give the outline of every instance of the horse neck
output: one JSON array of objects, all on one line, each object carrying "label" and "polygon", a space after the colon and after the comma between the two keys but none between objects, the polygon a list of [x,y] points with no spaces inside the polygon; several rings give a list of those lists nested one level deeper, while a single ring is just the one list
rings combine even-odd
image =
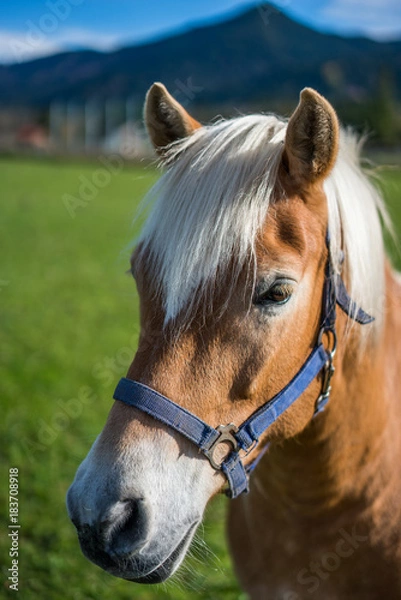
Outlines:
[{"label": "horse neck", "polygon": [[[399,394],[395,384],[400,366],[401,348],[401,320],[396,309],[396,304],[401,302],[401,289],[387,269],[387,287],[384,330],[375,346],[359,351],[356,325],[345,345],[340,332],[336,368],[330,400],[326,410],[310,423],[308,427],[295,438],[271,449],[255,474],[255,485],[275,507],[280,506],[281,510],[315,516],[325,511],[344,513],[344,504],[352,509],[362,504],[366,506],[385,493],[392,494],[388,482],[393,480],[394,467],[400,459],[399,431],[401,422]],[[339,314],[338,318],[339,332],[344,331],[346,316]]]}]

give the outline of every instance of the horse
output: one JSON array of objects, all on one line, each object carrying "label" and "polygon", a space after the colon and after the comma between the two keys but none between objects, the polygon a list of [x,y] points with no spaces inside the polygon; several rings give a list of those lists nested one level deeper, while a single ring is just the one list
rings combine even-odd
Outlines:
[{"label": "horse", "polygon": [[175,572],[183,560],[209,500],[220,491],[230,496],[227,523],[228,541],[239,583],[252,600],[297,600],[315,598],[330,600],[393,600],[401,598],[401,402],[399,382],[401,363],[401,282],[385,254],[382,229],[388,221],[383,199],[360,165],[358,138],[340,125],[335,110],[317,91],[307,88],[301,91],[299,104],[288,120],[270,114],[243,115],[202,126],[173,98],[162,84],[156,82],[147,93],[144,111],[147,130],[165,171],[150,194],[153,203],[130,260],[139,295],[141,330],[137,351],[126,376],[118,384],[107,423],[80,466],[67,495],[67,506],[85,556],[114,576],[145,584],[163,582]]}]

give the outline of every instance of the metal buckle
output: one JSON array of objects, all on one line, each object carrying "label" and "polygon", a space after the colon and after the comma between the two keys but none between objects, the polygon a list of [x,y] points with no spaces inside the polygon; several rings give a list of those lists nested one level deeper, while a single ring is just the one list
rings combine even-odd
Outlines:
[{"label": "metal buckle", "polygon": [[326,334],[331,337],[332,347],[328,352],[328,359],[324,367],[322,388],[321,393],[317,400],[316,404],[315,413],[316,413],[323,409],[329,399],[331,391],[331,380],[335,372],[335,368],[333,364],[333,360],[336,352],[337,344],[337,337],[334,329],[328,329],[326,330],[322,329],[319,334],[318,343],[322,343],[323,334]]},{"label": "metal buckle", "polygon": [[320,398],[326,398],[330,395],[331,389],[331,380],[333,375],[335,371],[335,367],[333,365],[332,357],[330,354],[330,359],[326,363],[324,369],[324,375],[321,394]]},{"label": "metal buckle", "polygon": [[226,454],[219,464],[215,461],[214,454],[216,449],[218,445],[225,442],[231,444],[232,448],[232,451],[237,452],[239,448],[238,440],[236,438],[234,434],[238,432],[238,428],[233,424],[231,423],[227,425],[220,425],[215,429],[220,433],[219,437],[215,440],[209,448],[202,451],[208,459],[212,467],[216,470],[221,470],[221,467],[228,454]]}]

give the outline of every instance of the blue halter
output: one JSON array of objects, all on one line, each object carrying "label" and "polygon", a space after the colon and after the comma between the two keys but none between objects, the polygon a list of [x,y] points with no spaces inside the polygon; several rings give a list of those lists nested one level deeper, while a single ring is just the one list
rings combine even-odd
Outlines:
[{"label": "blue halter", "polygon": [[[214,469],[222,471],[227,479],[229,487],[226,494],[233,499],[243,492],[248,492],[248,475],[255,467],[262,454],[263,450],[254,462],[245,467],[241,460],[254,449],[263,433],[297,400],[319,374],[323,373],[322,391],[316,403],[314,417],[323,410],[329,399],[331,387],[331,379],[334,372],[333,360],[336,348],[335,322],[336,318],[336,303],[349,316],[361,324],[366,324],[375,320],[351,301],[341,277],[335,275],[329,255],[326,268],[322,310],[322,321],[316,345],[294,378],[274,397],[268,401],[238,427],[233,424],[223,425],[213,428],[196,416],[156,391],[141,383],[124,378],[120,380],[114,393],[114,398],[140,410],[173,429],[195,444],[208,459]],[[222,443],[229,444],[232,450],[218,463],[215,456],[216,447]],[[331,348],[325,349],[322,339],[326,334],[331,342]]]}]

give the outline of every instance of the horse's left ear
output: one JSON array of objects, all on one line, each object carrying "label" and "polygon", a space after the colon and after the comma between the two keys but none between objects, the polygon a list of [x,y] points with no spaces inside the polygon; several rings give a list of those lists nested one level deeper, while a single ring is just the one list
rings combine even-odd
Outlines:
[{"label": "horse's left ear", "polygon": [[334,165],[337,156],[339,137],[339,126],[336,114],[332,106],[312,88],[305,88],[300,95],[300,101],[287,126],[283,159],[287,163],[286,167],[293,181],[303,187],[325,178],[329,173]]},{"label": "horse's left ear", "polygon": [[169,93],[164,85],[160,83],[154,83],[149,90],[146,97],[144,111],[144,117],[147,129],[152,142],[159,154],[164,147],[173,142],[188,136],[202,125],[191,117],[187,112]]}]

